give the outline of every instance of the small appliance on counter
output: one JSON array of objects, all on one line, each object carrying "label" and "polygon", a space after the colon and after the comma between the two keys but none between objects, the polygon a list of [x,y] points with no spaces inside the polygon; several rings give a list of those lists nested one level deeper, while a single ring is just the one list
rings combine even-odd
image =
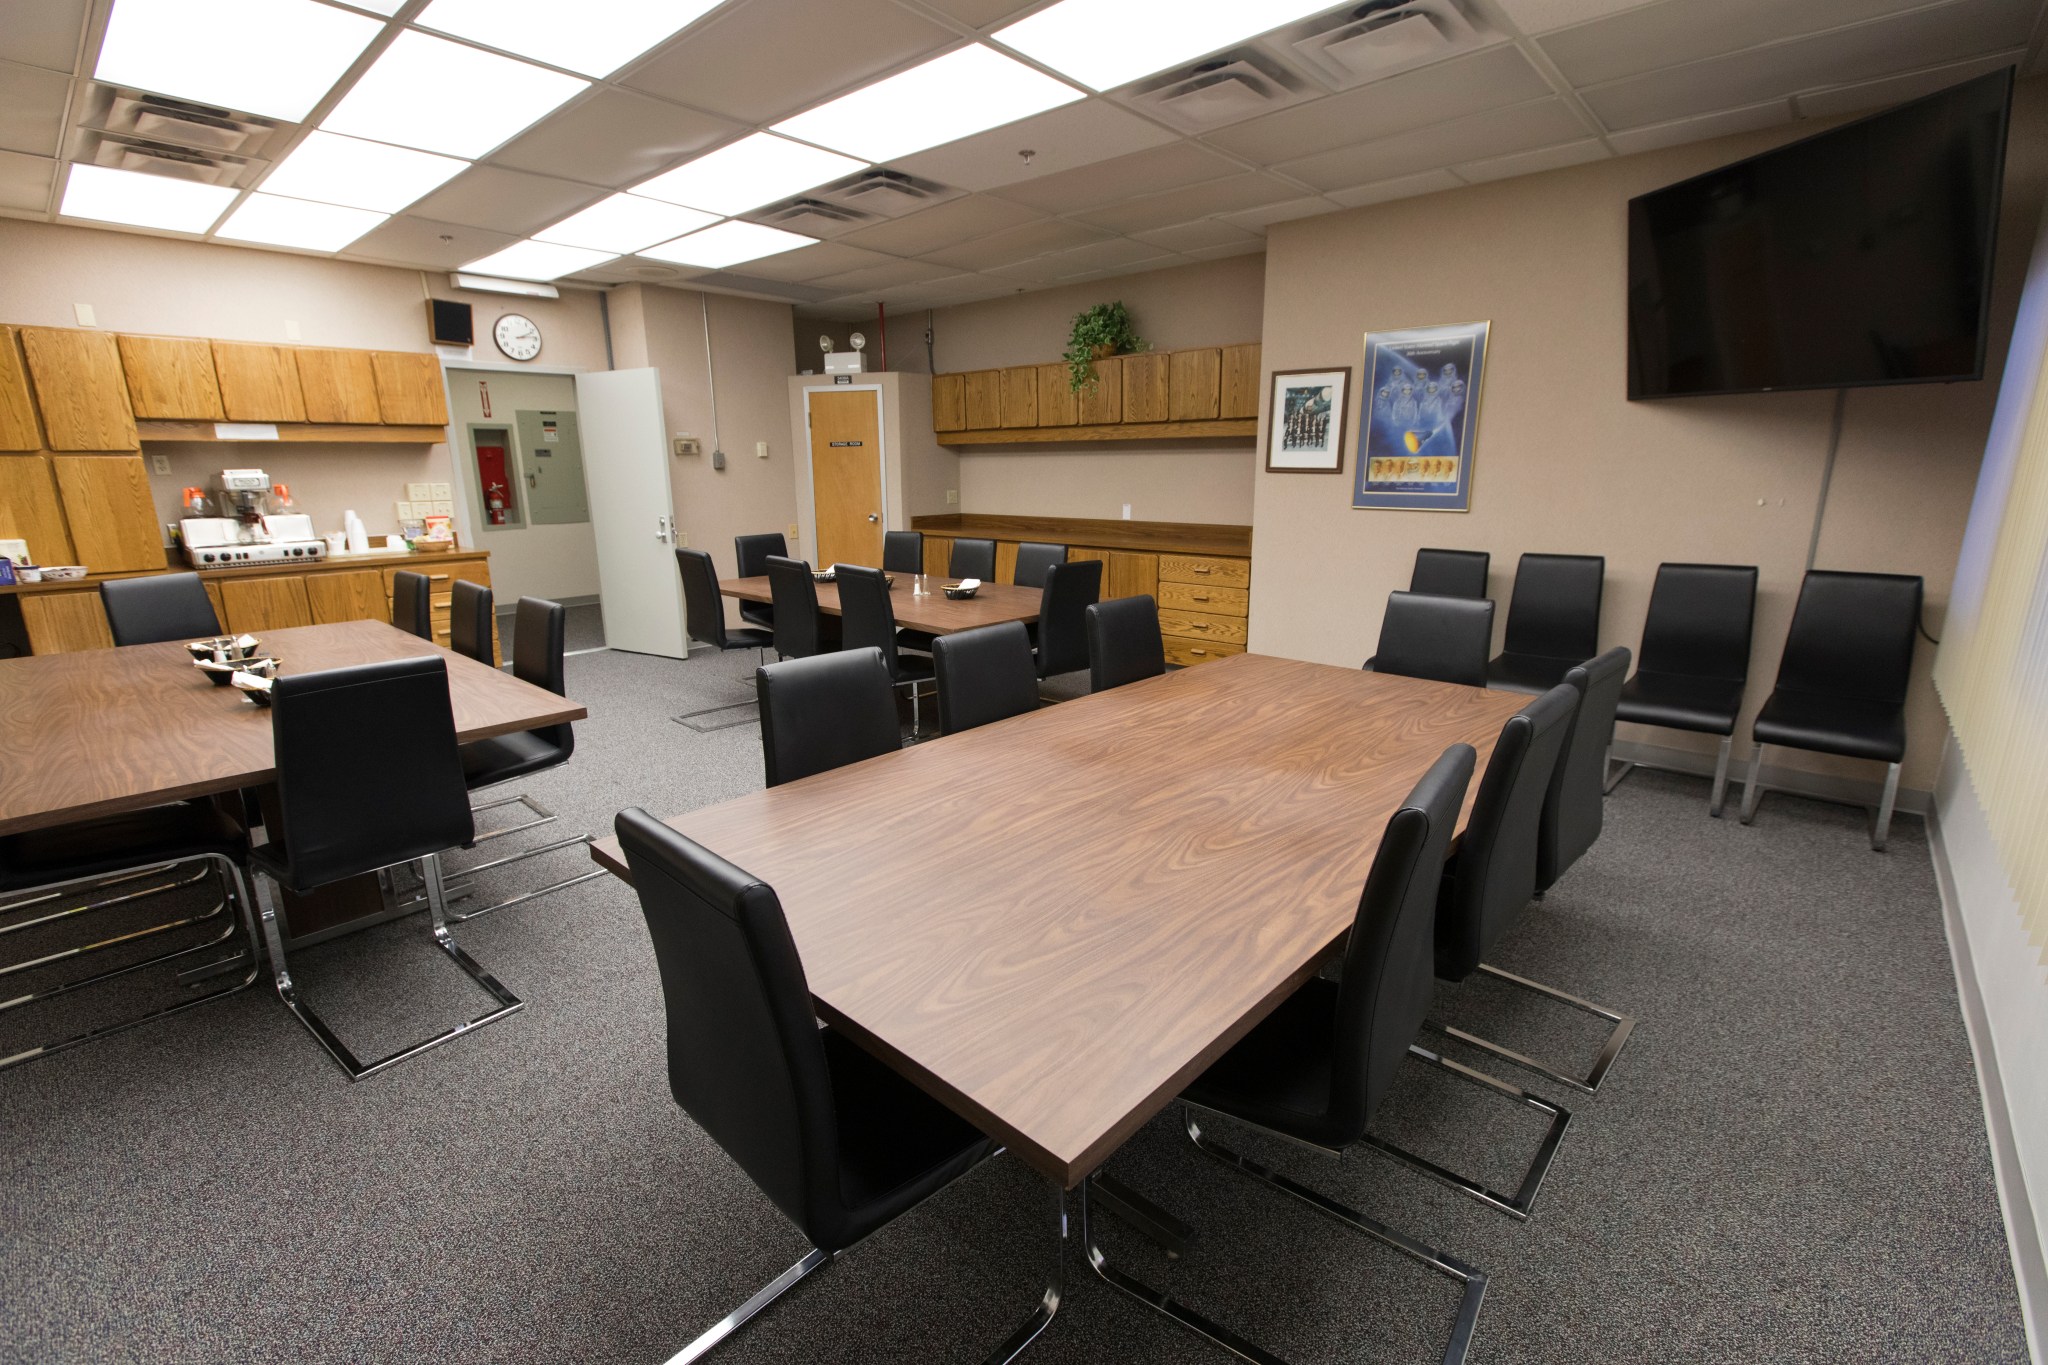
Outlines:
[{"label": "small appliance on counter", "polygon": [[[325,559],[328,545],[313,532],[312,517],[294,512],[272,512],[272,486],[265,471],[254,469],[223,470],[220,494],[215,503],[223,512],[222,516],[188,516],[180,521],[180,535],[187,561],[196,567],[297,562]],[[203,496],[195,505],[207,506]]]}]

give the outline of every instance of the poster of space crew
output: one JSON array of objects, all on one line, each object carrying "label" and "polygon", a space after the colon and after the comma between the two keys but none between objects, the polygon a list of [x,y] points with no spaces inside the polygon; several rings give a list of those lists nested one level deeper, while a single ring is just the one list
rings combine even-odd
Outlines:
[{"label": "poster of space crew", "polygon": [[1477,408],[1485,363],[1489,324],[1483,322],[1368,333],[1365,339],[1365,385],[1361,398],[1360,450],[1354,489],[1353,507],[1451,511],[1469,511]]}]

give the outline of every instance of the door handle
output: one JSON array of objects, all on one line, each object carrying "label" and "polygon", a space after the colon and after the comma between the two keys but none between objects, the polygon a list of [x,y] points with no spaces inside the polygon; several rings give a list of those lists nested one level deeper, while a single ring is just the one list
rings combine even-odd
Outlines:
[{"label": "door handle", "polygon": [[879,522],[879,518],[878,514],[868,514],[867,520],[871,523]]},{"label": "door handle", "polygon": [[664,543],[668,542],[670,538],[670,518],[666,515],[658,515],[657,524],[656,539]]}]

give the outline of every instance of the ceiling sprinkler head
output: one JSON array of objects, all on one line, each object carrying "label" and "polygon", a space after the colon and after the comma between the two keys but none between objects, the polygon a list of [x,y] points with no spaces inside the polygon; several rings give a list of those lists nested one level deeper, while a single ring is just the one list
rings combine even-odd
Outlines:
[{"label": "ceiling sprinkler head", "polygon": [[1036,154],[1035,149],[1022,149],[1018,154],[1023,162],[1027,167],[1031,164]]}]

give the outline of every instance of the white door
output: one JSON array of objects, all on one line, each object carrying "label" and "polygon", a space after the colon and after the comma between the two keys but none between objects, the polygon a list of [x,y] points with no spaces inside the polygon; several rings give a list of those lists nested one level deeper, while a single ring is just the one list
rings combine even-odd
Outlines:
[{"label": "white door", "polygon": [[675,559],[672,502],[658,370],[647,368],[579,374],[576,379],[591,524],[595,533],[601,605],[606,643],[611,649],[681,658],[687,653],[680,579]]}]

